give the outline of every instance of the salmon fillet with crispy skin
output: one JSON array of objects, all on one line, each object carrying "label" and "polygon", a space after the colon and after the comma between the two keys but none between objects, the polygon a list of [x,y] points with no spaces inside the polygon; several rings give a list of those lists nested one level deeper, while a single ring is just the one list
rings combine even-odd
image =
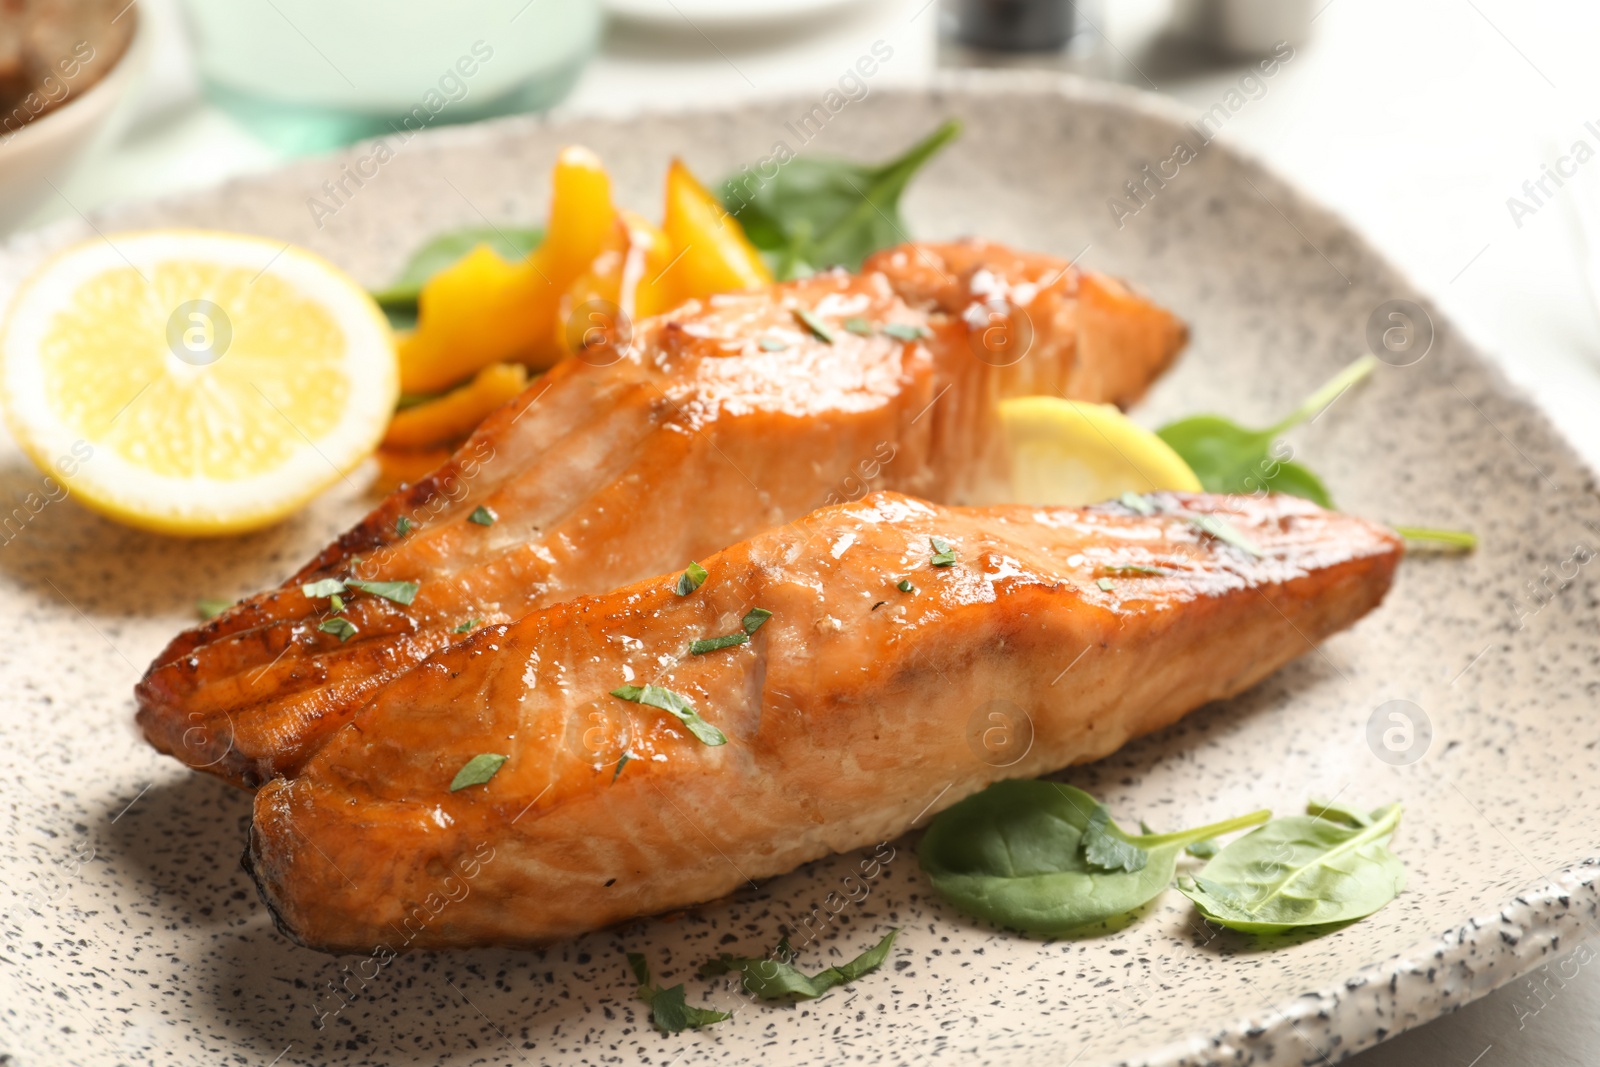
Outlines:
[{"label": "salmon fillet with crispy skin", "polygon": [[[1117,503],[1088,508],[944,508],[883,492],[819,512],[707,558],[705,584],[680,596],[675,573],[542,609],[509,626],[489,626],[389,684],[292,779],[273,780],[256,794],[247,863],[283,930],[307,945],[336,952],[533,944],[704,901],[825,855],[897,837],[922,813],[947,806],[1000,778],[1032,776],[1098,758],[1206,703],[1238,693],[1374,608],[1385,595],[1401,552],[1399,537],[1375,523],[1322,510],[1301,498],[1156,494],[1149,516]],[[727,742],[707,745],[667,710],[610,695],[625,684],[675,692]],[[455,774],[485,752],[509,757],[488,782],[450,791]],[[1261,551],[1259,557],[1201,532],[1193,517],[1220,514]],[[751,608],[772,612],[745,642],[693,655],[691,642],[744,633]],[[983,744],[998,709],[1022,738],[998,753]],[[933,537],[949,545],[955,562],[935,567]]]},{"label": "salmon fillet with crispy skin", "polygon": [[[294,770],[379,687],[478,626],[509,622],[541,606],[657,574],[829,503],[858,498],[871,488],[892,488],[947,502],[966,502],[1004,477],[1003,445],[992,424],[998,398],[1041,391],[1126,401],[1140,391],[1127,386],[1097,394],[1098,382],[1139,378],[1141,390],[1171,360],[1184,335],[1176,319],[1150,302],[1129,298],[1118,314],[1060,311],[1068,279],[1081,295],[1089,283],[1063,262],[988,246],[956,245],[916,250],[919,276],[947,259],[980,285],[1015,274],[1013,317],[1027,316],[1027,281],[1047,269],[1060,277],[1038,297],[1031,353],[1015,363],[989,358],[982,331],[921,297],[921,284],[902,273],[828,274],[762,291],[712,298],[640,324],[633,344],[619,360],[571,358],[486,422],[443,468],[414,486],[399,491],[287,581],[178,636],[154,662],[137,689],[139,723],[151,744],[191,765],[248,787]],[[305,582],[352,577],[420,584],[409,606],[357,591],[346,596],[353,634],[326,633],[330,600],[301,593]],[[917,296],[916,309],[897,298],[896,285]],[[948,301],[965,282],[950,272]],[[1127,363],[1126,374],[1086,362]],[[990,260],[988,275],[972,265]]]}]

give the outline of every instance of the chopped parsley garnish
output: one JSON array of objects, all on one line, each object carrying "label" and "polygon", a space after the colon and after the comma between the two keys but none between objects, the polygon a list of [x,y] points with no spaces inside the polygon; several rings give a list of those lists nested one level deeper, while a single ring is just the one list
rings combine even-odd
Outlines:
[{"label": "chopped parsley garnish", "polygon": [[402,516],[397,518],[395,525],[395,532],[398,537],[403,537],[417,527],[417,524],[412,521],[409,517]]},{"label": "chopped parsley garnish", "polygon": [[703,720],[688,699],[675,691],[652,685],[639,686],[625,685],[611,691],[611,696],[663,710],[677,718],[702,742],[710,747],[726,744],[727,738],[719,729]]},{"label": "chopped parsley garnish", "polygon": [[842,325],[848,331],[859,336],[872,336],[874,332],[874,325],[864,317],[852,316],[843,320]]},{"label": "chopped parsley garnish", "polygon": [[468,516],[468,521],[485,527],[493,525],[497,521],[498,515],[486,506],[480,505]]},{"label": "chopped parsley garnish", "polygon": [[742,618],[741,625],[746,634],[753,634],[774,614],[770,610],[759,608],[753,608]]},{"label": "chopped parsley garnish", "polygon": [[899,929],[893,929],[875,945],[854,959],[838,966],[831,966],[812,976],[805,975],[791,962],[797,955],[785,938],[768,958],[741,958],[725,954],[701,966],[700,973],[703,978],[737,971],[743,975],[742,984],[745,990],[767,1001],[787,997],[813,999],[835,987],[845,985],[879,968],[886,960]]},{"label": "chopped parsley garnish", "polygon": [[935,567],[942,567],[949,566],[955,563],[957,558],[955,552],[947,541],[939,537],[930,537],[930,543],[934,553],[930,560],[930,564]]},{"label": "chopped parsley garnish", "polygon": [[702,585],[708,577],[708,572],[697,562],[692,561],[679,577],[674,587],[676,594],[680,596],[686,596],[692,593]]},{"label": "chopped parsley garnish", "polygon": [[920,325],[898,324],[892,323],[882,327],[882,332],[887,335],[903,341],[913,341],[921,339],[929,335],[929,331]]},{"label": "chopped parsley garnish", "polygon": [[1191,514],[1186,517],[1190,523],[1209,536],[1240,549],[1253,557],[1260,558],[1263,554],[1259,547],[1246,537],[1224,518],[1214,514]]},{"label": "chopped parsley garnish", "polygon": [[1153,503],[1142,495],[1130,492],[1125,492],[1118,498],[1121,504],[1141,515],[1148,516],[1155,514],[1157,509]]},{"label": "chopped parsley garnish", "polygon": [[404,581],[374,581],[351,579],[344,583],[352,588],[364,591],[402,605],[408,605],[412,603],[419,589],[419,583]]},{"label": "chopped parsley garnish", "polygon": [[913,593],[917,592],[917,588],[913,585],[909,579],[903,579],[896,583],[896,588],[902,592],[909,593]]},{"label": "chopped parsley garnish", "polygon": [[201,598],[195,602],[195,610],[202,621],[210,620],[223,612],[233,605],[234,601],[228,599],[214,598]]},{"label": "chopped parsley garnish", "polygon": [[464,764],[452,779],[449,790],[455,792],[467,787],[484,784],[494,777],[509,757],[493,753],[482,753],[473,757]]},{"label": "chopped parsley garnish", "polygon": [[758,345],[763,351],[772,352],[777,352],[786,350],[788,346],[786,342],[774,337],[763,337],[758,340]]},{"label": "chopped parsley garnish", "polygon": [[1110,579],[1102,577],[1097,580],[1097,585],[1102,591],[1111,592],[1114,590],[1114,585]]},{"label": "chopped parsley garnish", "polygon": [[802,308],[794,308],[793,313],[795,318],[820,340],[830,345],[836,342],[836,336],[828,326],[812,311]]},{"label": "chopped parsley garnish", "polygon": [[340,595],[350,588],[367,592],[403,605],[411,605],[420,587],[418,582],[390,581],[373,581],[357,579],[344,579],[331,578],[301,585],[303,594],[310,598],[330,597],[335,614],[343,610],[344,602]]},{"label": "chopped parsley garnish", "polygon": [[478,618],[470,618],[465,620],[452,629],[451,633],[462,634],[470,632],[480,624],[482,620]]},{"label": "chopped parsley garnish", "polygon": [[691,655],[703,655],[710,652],[747,643],[751,639],[745,631],[716,638],[695,640],[688,648]]},{"label": "chopped parsley garnish", "polygon": [[639,999],[650,1006],[652,1023],[664,1033],[676,1033],[688,1029],[698,1029],[730,1018],[731,1014],[687,1005],[684,984],[662,989],[652,983],[647,962],[640,953],[626,953],[628,962],[639,984],[636,993]]},{"label": "chopped parsley garnish", "polygon": [[318,625],[319,631],[336,635],[342,644],[358,632],[357,626],[345,618],[336,616],[325,620]]}]

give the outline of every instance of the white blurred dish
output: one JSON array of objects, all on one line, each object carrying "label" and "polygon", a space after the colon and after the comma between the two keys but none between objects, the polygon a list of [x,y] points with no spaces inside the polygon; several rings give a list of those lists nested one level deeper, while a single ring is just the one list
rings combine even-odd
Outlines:
[{"label": "white blurred dish", "polygon": [[796,20],[835,11],[859,0],[763,0],[753,3],[748,0],[602,0],[608,15],[631,21],[658,24],[687,22],[699,29],[706,26],[739,27]]}]

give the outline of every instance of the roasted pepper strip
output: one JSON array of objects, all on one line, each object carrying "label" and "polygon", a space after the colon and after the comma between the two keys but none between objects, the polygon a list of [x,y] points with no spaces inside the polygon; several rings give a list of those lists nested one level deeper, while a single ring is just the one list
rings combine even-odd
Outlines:
[{"label": "roasted pepper strip", "polygon": [[587,271],[575,278],[562,299],[556,337],[567,353],[603,347],[625,348],[636,320],[668,309],[676,303],[673,292],[663,289],[663,272],[670,263],[672,250],[663,232],[638,214],[621,211],[606,246]]},{"label": "roasted pepper strip", "polygon": [[551,365],[564,354],[553,338],[559,302],[573,280],[590,266],[615,226],[616,212],[611,201],[610,181],[595,154],[577,146],[562,150],[553,171],[550,222],[543,244],[521,263],[508,263],[485,244],[433,278],[422,289],[418,303],[418,328],[399,343],[402,390],[409,392],[436,392],[464,379],[493,363],[515,359],[540,369]]},{"label": "roasted pepper strip", "polygon": [[727,213],[719,201],[696,180],[682,162],[674,159],[667,174],[664,228],[676,259],[666,272],[681,299],[702,298],[717,293],[771,285],[773,277],[736,219]]},{"label": "roasted pepper strip", "polygon": [[526,387],[528,376],[526,368],[518,364],[499,363],[483,368],[469,383],[442,396],[407,408],[394,415],[382,443],[382,448],[412,450],[442,445],[467,435],[488,415],[520,393]]}]

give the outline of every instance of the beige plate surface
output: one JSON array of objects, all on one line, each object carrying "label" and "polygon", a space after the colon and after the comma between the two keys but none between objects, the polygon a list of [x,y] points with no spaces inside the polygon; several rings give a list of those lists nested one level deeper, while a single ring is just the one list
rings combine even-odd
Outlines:
[{"label": "beige plate surface", "polygon": [[[697,1000],[736,1004],[691,972],[725,946],[757,951],[812,912],[862,857],[836,857],[669,922],[645,921],[536,952],[486,951],[405,957],[380,970],[298,949],[275,933],[239,865],[248,798],[148,751],[133,734],[131,687],[150,657],[189,619],[195,597],[239,595],[279,580],[367,506],[359,484],[343,486],[290,524],[246,539],[187,544],[114,527],[64,500],[7,445],[0,453],[0,487],[11,513],[0,554],[4,713],[1,717],[0,1044],[22,1064],[503,1063],[872,1062],[1051,1063],[1303,1063],[1338,1058],[1500,985],[1595,929],[1600,663],[1593,557],[1600,527],[1591,478],[1546,422],[1435,313],[1424,358],[1386,367],[1292,439],[1346,509],[1391,521],[1476,529],[1484,547],[1471,558],[1412,557],[1383,609],[1250,692],[1066,778],[1101,795],[1121,818],[1172,829],[1264,806],[1291,811],[1315,793],[1371,805],[1400,799],[1408,812],[1396,845],[1411,870],[1406,893],[1366,923],[1269,951],[1233,934],[1209,935],[1174,891],[1129,929],[1096,941],[1040,943],[1002,935],[965,920],[930,895],[908,834],[866,897],[831,921],[807,963],[856,954],[892,924],[905,928],[890,967],[802,1008],[747,1007],[715,1030],[664,1038],[643,1021],[622,954],[637,949]],[[1131,277],[1194,324],[1194,345],[1136,416],[1151,426],[1180,413],[1214,410],[1264,425],[1365,349],[1369,317],[1386,300],[1422,300],[1361,238],[1258,166],[1215,144],[1118,222],[1107,201],[1126,197],[1124,183],[1198,138],[1150,100],[1074,82],[968,75],[927,93],[875,93],[833,117],[812,148],[872,159],[956,113],[968,129],[913,188],[906,214],[921,236],[988,235]],[[707,177],[769,154],[809,101],[709,113],[568,124],[523,119],[420,136],[377,164],[370,146],[202,195],[97,218],[98,228],[198,224],[306,243],[371,283],[385,281],[419,240],[448,227],[541,218],[553,151],[580,138],[603,154],[628,205],[656,213],[663,167],[676,152]],[[78,224],[17,240],[0,253],[0,292],[56,244],[94,234]],[[1412,715],[1414,762],[1386,763],[1368,723],[1387,701]],[[310,205],[346,161],[365,182],[319,226]]]}]

